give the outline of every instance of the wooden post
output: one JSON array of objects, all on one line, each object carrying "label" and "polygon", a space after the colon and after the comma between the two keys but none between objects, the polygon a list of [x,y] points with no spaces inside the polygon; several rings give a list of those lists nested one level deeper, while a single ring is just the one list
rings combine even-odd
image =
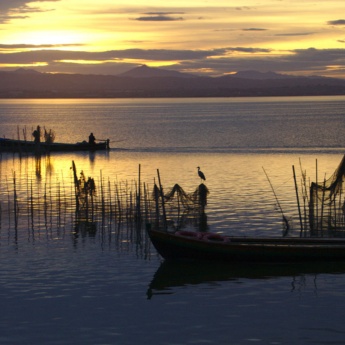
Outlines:
[{"label": "wooden post", "polygon": [[301,229],[300,232],[300,237],[302,237],[303,229],[303,223],[301,214],[299,198],[298,192],[298,188],[296,179],[295,168],[293,164],[292,169],[293,167],[293,172],[295,187],[297,201],[299,216]]},{"label": "wooden post", "polygon": [[323,184],[323,190],[321,206],[321,234],[323,237],[323,225],[324,209],[324,204],[325,194],[326,178],[326,173],[325,176]]},{"label": "wooden post", "polygon": [[136,207],[137,221],[139,225],[141,222],[141,166],[139,163],[138,178],[138,187],[137,198]]},{"label": "wooden post", "polygon": [[79,212],[79,181],[77,175],[75,162],[73,160],[72,162],[72,166],[74,179],[75,191],[76,207],[76,211]]},{"label": "wooden post", "polygon": [[155,227],[158,228],[159,226],[160,215],[159,208],[159,200],[160,192],[158,187],[154,181],[154,192],[153,190],[155,202],[156,218]]},{"label": "wooden post", "polygon": [[159,184],[160,193],[162,205],[163,216],[164,228],[166,231],[167,229],[166,215],[165,208],[164,196],[163,189],[161,183],[159,171],[159,169],[157,169],[158,178]]},{"label": "wooden post", "polygon": [[315,209],[316,207],[316,221],[317,219],[316,223],[317,225],[316,229],[316,232],[318,232],[319,225],[319,221],[318,198],[318,162],[316,158],[316,183],[315,181],[316,185],[316,199],[315,201],[316,205]]},{"label": "wooden post", "polygon": [[14,194],[13,193],[14,200],[14,213],[15,229],[17,232],[18,220],[18,203],[16,187],[16,179],[15,172],[13,172],[13,186]]}]

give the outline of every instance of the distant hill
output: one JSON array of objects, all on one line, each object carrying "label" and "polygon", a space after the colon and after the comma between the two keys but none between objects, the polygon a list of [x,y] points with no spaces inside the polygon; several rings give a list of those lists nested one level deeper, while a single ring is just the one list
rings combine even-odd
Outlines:
[{"label": "distant hill", "polygon": [[0,72],[0,98],[97,98],[152,97],[232,97],[255,96],[292,96],[315,95],[345,95],[345,79],[314,77],[301,77],[285,75],[272,72],[243,71],[235,74],[218,77],[203,77],[179,72],[144,66],[140,66],[118,76],[104,75],[56,74],[42,73],[28,69],[21,69],[11,72]]},{"label": "distant hill", "polygon": [[251,70],[248,70],[244,71],[240,71],[233,75],[234,76],[238,78],[251,79],[259,80],[276,79],[296,78],[296,77],[288,75],[279,74],[271,71],[265,72],[260,72]]},{"label": "distant hill", "polygon": [[143,78],[158,77],[162,78],[165,77],[178,77],[182,78],[197,77],[190,74],[183,73],[175,71],[168,70],[157,68],[148,67],[147,65],[142,65],[142,66],[134,68],[128,71],[118,75],[118,76],[125,77]]},{"label": "distant hill", "polygon": [[10,73],[23,74],[39,74],[41,73],[37,71],[32,69],[18,68],[20,69],[15,70],[12,72]]}]

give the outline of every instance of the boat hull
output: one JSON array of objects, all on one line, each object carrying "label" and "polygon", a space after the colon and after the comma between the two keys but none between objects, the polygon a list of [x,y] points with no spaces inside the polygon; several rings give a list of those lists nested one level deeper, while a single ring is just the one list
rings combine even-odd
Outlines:
[{"label": "boat hull", "polygon": [[90,151],[105,150],[109,149],[109,142],[107,141],[91,144],[86,142],[76,143],[53,143],[49,144],[44,142],[38,144],[32,141],[18,140],[6,139],[0,138],[0,152],[8,152],[31,153],[39,153],[62,152],[85,151]]},{"label": "boat hull", "polygon": [[341,239],[283,238],[270,238],[224,237],[204,238],[201,236],[183,236],[166,232],[154,230],[148,230],[150,238],[154,246],[160,255],[167,260],[185,259],[200,260],[214,260],[230,262],[285,262],[336,261],[340,260],[345,261],[345,240]]}]

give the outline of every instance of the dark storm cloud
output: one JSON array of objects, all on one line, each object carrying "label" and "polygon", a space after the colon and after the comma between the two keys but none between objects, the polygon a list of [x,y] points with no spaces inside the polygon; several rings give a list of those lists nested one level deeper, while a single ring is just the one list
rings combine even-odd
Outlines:
[{"label": "dark storm cloud", "polygon": [[[161,49],[151,50],[133,49],[98,52],[59,50],[48,50],[42,49],[38,50],[8,53],[9,45],[0,46],[0,64],[4,64],[16,66],[34,64],[38,62],[45,63],[46,66],[32,68],[42,72],[51,72],[93,74],[118,74],[141,64],[145,61],[167,61],[170,65],[167,69],[186,72],[210,71],[202,73],[215,76],[243,70],[272,71],[292,74],[329,75],[328,66],[345,66],[345,49],[327,49],[319,50],[314,48],[293,50],[284,55],[280,52],[273,52],[267,49],[244,47],[230,47],[207,50],[165,50]],[[338,71],[332,69],[333,76]],[[1,54],[1,47],[5,51]],[[83,61],[83,63],[72,63],[77,62]],[[7,70],[3,66],[2,70]],[[172,65],[176,61],[180,61]]]},{"label": "dark storm cloud", "polygon": [[23,7],[28,3],[32,2],[33,1],[23,0],[2,0],[0,3],[0,10],[2,13],[3,14],[8,12],[11,10]]},{"label": "dark storm cloud", "polygon": [[46,2],[58,2],[61,0],[1,0],[0,5],[0,11],[3,12],[7,12],[14,9],[18,10],[22,8],[25,9],[27,5],[31,3]]},{"label": "dark storm cloud", "polygon": [[341,64],[345,65],[345,49],[320,49],[310,48],[308,49],[298,49],[293,51],[295,56],[300,60],[308,64],[309,63],[320,66],[326,64]]},{"label": "dark storm cloud", "polygon": [[115,63],[113,62],[106,62],[96,65],[92,63],[87,63],[79,64],[68,62],[52,62],[47,66],[43,66],[38,68],[34,67],[33,69],[43,73],[57,72],[59,73],[82,74],[87,74],[110,75],[117,75],[138,66],[140,64],[130,63],[126,63],[119,61]]},{"label": "dark storm cloud", "polygon": [[161,16],[170,15],[181,15],[185,13],[183,12],[147,12],[142,14],[147,15],[156,15],[160,16],[163,15]]},{"label": "dark storm cloud", "polygon": [[0,15],[0,24],[4,24],[8,22],[9,20],[14,19],[24,19],[28,18],[28,16],[18,15],[8,15],[4,14],[6,15]]},{"label": "dark storm cloud", "polygon": [[[99,62],[111,60],[118,61],[129,59],[160,61],[193,60],[206,59],[210,57],[227,55],[235,52],[254,53],[267,53],[271,51],[267,49],[240,47],[228,47],[230,48],[225,48],[206,50],[175,50],[153,49],[149,50],[137,49],[115,50],[100,52],[71,51],[67,50],[37,50],[0,54],[0,63],[25,64],[23,63],[45,62],[50,63],[54,61],[69,60],[99,61]],[[0,45],[0,49],[2,47],[7,49],[19,47],[17,45]]]},{"label": "dark storm cloud", "polygon": [[125,59],[138,59],[163,61],[193,59],[202,59],[217,54],[222,53],[222,51],[200,51],[178,50],[168,51],[170,50],[151,50],[129,49],[127,50],[96,52],[75,51],[61,50],[44,50],[20,52],[1,54],[0,52],[0,63],[15,64],[26,64],[38,62],[43,62],[50,63],[63,60],[73,60],[96,61],[102,62],[111,60],[116,61],[121,61]]},{"label": "dark storm cloud", "polygon": [[236,7],[235,9],[239,11],[245,10],[249,10],[252,8],[247,6],[243,6],[241,7]]},{"label": "dark storm cloud", "polygon": [[345,25],[345,19],[338,19],[340,20],[336,20],[328,21],[327,24],[332,25]]},{"label": "dark storm cloud", "polygon": [[242,31],[265,31],[268,29],[260,28],[246,28],[242,29]]},{"label": "dark storm cloud", "polygon": [[185,13],[183,12],[144,12],[146,13],[142,13],[140,17],[135,18],[134,20],[139,21],[180,21],[185,19],[182,17],[176,17],[176,15],[181,15]]},{"label": "dark storm cloud", "polygon": [[229,48],[225,49],[229,52],[232,51],[232,52],[236,52],[253,53],[269,53],[271,51],[270,49],[262,48],[238,47],[234,47],[236,48]]},{"label": "dark storm cloud", "polygon": [[61,0],[0,0],[0,24],[3,24],[7,22],[12,19],[24,19],[28,17],[26,14],[36,12],[43,12],[38,6],[32,7],[28,6],[32,3],[49,2],[57,2]]},{"label": "dark storm cloud", "polygon": [[166,15],[162,15],[162,14],[160,15],[151,15],[143,16],[135,18],[135,20],[140,21],[181,21],[185,19],[182,17],[174,17]]},{"label": "dark storm cloud", "polygon": [[50,48],[59,47],[69,47],[82,46],[82,44],[54,44],[56,45],[50,44],[43,44],[39,45],[29,44],[0,44],[0,51],[2,50],[6,50],[25,49],[29,49],[33,48],[38,49]]},{"label": "dark storm cloud", "polygon": [[[201,69],[213,71],[209,75],[219,75],[244,70],[255,70],[263,72],[270,71],[297,75],[304,74],[329,76],[328,66],[332,65],[345,66],[345,49],[329,49],[319,50],[311,48],[304,50],[293,50],[287,55],[249,55],[248,58],[241,56],[234,55],[221,57],[217,59],[206,59],[191,61],[183,61],[178,65],[181,70],[189,71]],[[333,70],[331,76],[336,76],[337,71]],[[339,68],[339,74],[343,72]],[[338,76],[343,78],[343,75]]]},{"label": "dark storm cloud", "polygon": [[282,37],[299,36],[306,36],[316,34],[313,32],[296,32],[294,33],[289,33],[275,34],[274,36]]},{"label": "dark storm cloud", "polygon": [[[31,3],[48,2],[58,2],[61,0],[1,0],[0,5],[0,11],[2,15],[6,14],[10,12],[21,13],[25,13],[30,12],[32,11],[29,6]],[[33,7],[38,11],[40,10],[36,7]]]}]

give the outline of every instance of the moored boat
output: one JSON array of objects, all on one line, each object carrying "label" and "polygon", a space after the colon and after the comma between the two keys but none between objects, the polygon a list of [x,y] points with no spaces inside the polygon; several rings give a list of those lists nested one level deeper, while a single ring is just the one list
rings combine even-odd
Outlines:
[{"label": "moored boat", "polygon": [[[304,217],[300,205],[295,170],[293,165],[294,177],[300,227],[300,237],[288,237],[289,223],[275,195],[278,206],[283,217],[284,230],[283,237],[245,237],[225,236],[202,231],[209,228],[203,218],[207,219],[206,215],[198,202],[193,204],[190,209],[197,209],[196,223],[200,231],[168,231],[178,228],[164,212],[165,202],[170,198],[166,195],[162,202],[164,231],[148,227],[147,231],[154,246],[162,257],[168,260],[175,259],[215,260],[227,262],[320,262],[341,261],[345,264],[345,183],[345,154],[340,164],[331,177],[321,182],[312,182],[310,188],[310,194],[308,198],[308,187],[306,183],[306,178],[303,174],[303,197],[309,201],[309,210],[304,206]],[[182,196],[188,201],[186,197],[184,192]],[[190,199],[192,203],[195,199]]]},{"label": "moored boat", "polygon": [[33,141],[10,139],[4,138],[0,138],[0,152],[12,152],[35,153],[65,152],[80,151],[86,151],[109,150],[109,140],[100,141],[94,144],[90,144],[86,141],[75,143],[60,143],[56,142],[50,143],[42,142],[36,143]]},{"label": "moored boat", "polygon": [[288,237],[278,238],[240,237],[222,236],[217,234],[186,231],[171,232],[148,229],[149,236],[154,246],[160,255],[165,259],[169,260],[176,259],[213,260],[228,262],[297,262],[345,261],[345,239],[339,238],[320,238]]}]

